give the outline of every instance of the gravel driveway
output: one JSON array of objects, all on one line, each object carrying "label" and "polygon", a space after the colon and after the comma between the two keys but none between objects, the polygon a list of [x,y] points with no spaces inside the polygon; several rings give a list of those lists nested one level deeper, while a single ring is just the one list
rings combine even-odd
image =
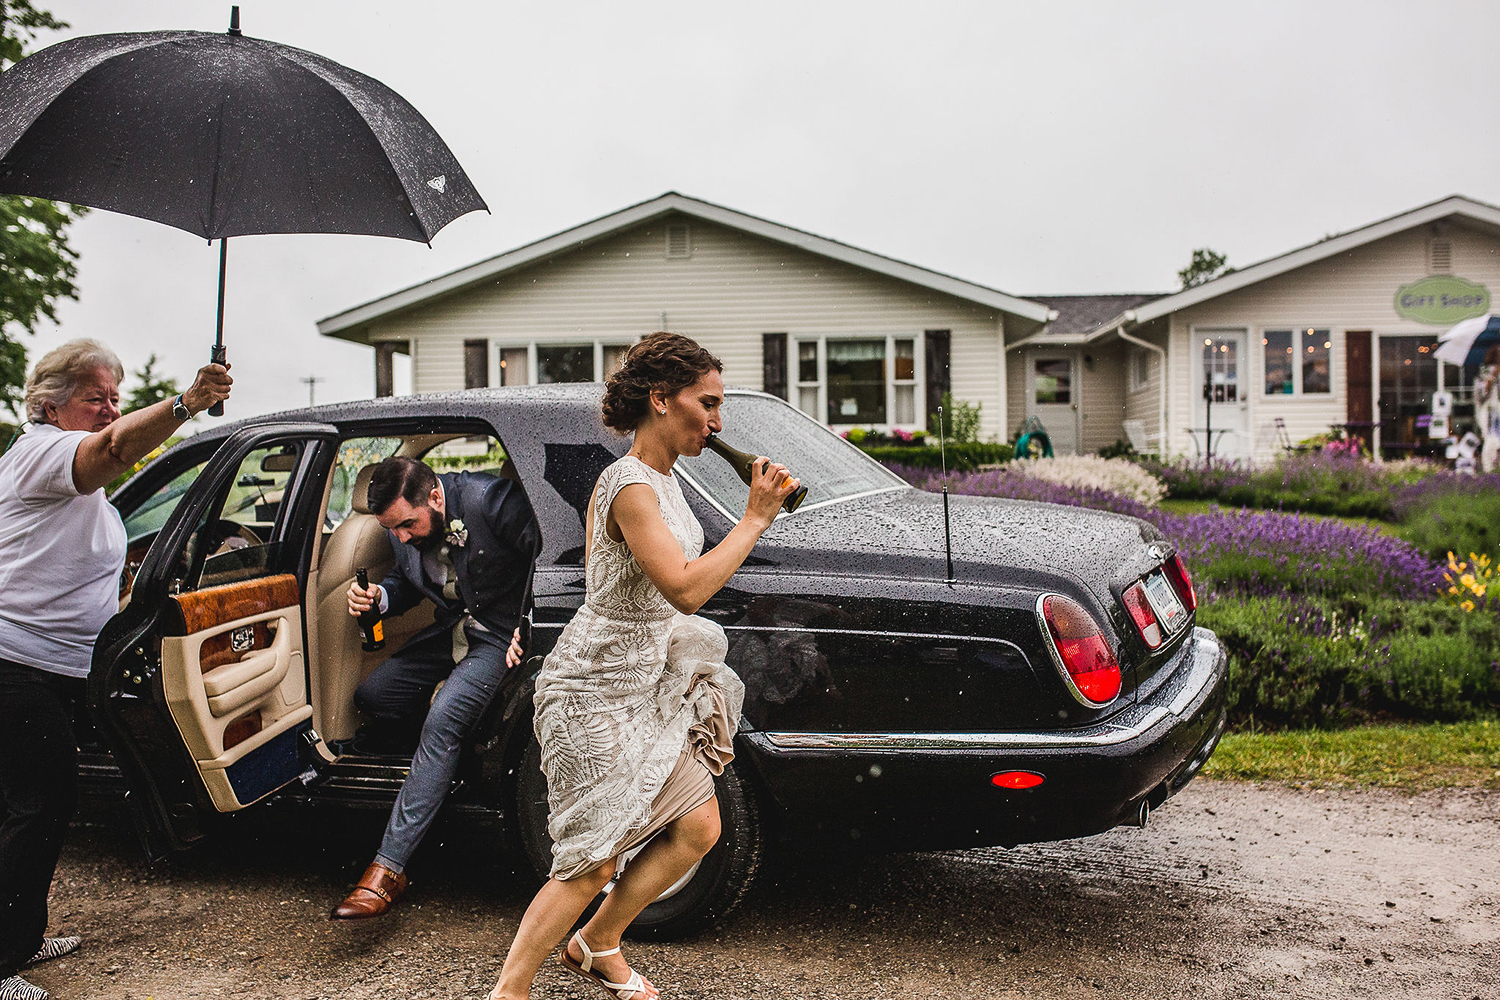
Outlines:
[{"label": "gravel driveway", "polygon": [[[1310,791],[1199,780],[1154,815],[1148,830],[1123,829],[1089,840],[1002,850],[776,863],[759,891],[720,930],[683,943],[631,945],[627,951],[667,998],[1043,997],[1388,997],[1492,1000],[1500,995],[1500,792],[1452,791],[1420,793]],[[461,820],[446,824],[418,856],[408,901],[387,919],[359,924],[329,924],[324,915],[359,875],[380,834],[384,816],[307,812],[258,818],[232,839],[148,868],[116,812],[95,805],[74,826],[53,891],[53,932],[82,934],[82,951],[30,971],[58,999],[167,1000],[216,997],[285,998],[483,997],[532,890],[496,849],[497,831]],[[603,994],[548,967],[532,996],[600,998]]]}]

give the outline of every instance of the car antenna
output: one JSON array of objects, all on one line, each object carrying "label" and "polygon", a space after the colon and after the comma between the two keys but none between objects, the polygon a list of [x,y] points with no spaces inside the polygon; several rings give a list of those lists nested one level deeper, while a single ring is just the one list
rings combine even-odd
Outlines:
[{"label": "car antenna", "polygon": [[945,452],[944,409],[940,404],[937,409],[940,446],[940,457],[943,482],[942,489],[945,535],[945,542],[947,573],[946,582],[950,584],[956,583],[956,577],[954,572],[951,543],[951,524],[949,508],[949,494]]}]

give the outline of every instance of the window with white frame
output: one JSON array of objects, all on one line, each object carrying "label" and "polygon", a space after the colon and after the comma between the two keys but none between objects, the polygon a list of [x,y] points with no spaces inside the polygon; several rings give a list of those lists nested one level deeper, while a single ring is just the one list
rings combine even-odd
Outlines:
[{"label": "window with white frame", "polygon": [[894,336],[824,337],[795,338],[795,401],[802,411],[827,424],[912,429],[919,425],[921,414],[918,338]]},{"label": "window with white frame", "polygon": [[508,344],[498,347],[501,386],[569,382],[601,382],[622,366],[624,356],[632,343],[597,339],[590,341],[534,341],[524,344]]},{"label": "window with white frame", "polygon": [[1262,340],[1264,367],[1264,394],[1268,396],[1283,395],[1318,395],[1331,393],[1331,331],[1325,328],[1301,327],[1290,329],[1264,330]]},{"label": "window with white frame", "polygon": [[1151,354],[1146,348],[1136,347],[1131,350],[1129,357],[1129,389],[1133,392],[1144,390],[1148,386],[1150,378],[1150,370]]}]

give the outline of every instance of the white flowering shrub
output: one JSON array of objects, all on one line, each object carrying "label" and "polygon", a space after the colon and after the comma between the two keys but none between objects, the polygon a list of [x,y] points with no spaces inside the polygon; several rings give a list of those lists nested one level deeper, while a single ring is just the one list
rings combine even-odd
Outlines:
[{"label": "white flowering shrub", "polygon": [[1128,497],[1149,506],[1156,506],[1166,495],[1166,485],[1146,470],[1123,458],[1105,458],[1095,455],[1073,455],[1048,458],[1017,459],[1007,467],[1025,477],[1077,488],[1100,490]]}]

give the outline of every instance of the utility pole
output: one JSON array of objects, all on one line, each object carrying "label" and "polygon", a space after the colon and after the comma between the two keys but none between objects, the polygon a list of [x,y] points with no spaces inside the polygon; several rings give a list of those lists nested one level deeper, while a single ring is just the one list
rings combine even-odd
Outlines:
[{"label": "utility pole", "polygon": [[322,381],[326,381],[326,378],[314,376],[302,377],[300,381],[308,385],[309,393],[309,407],[315,405],[315,384]]}]

